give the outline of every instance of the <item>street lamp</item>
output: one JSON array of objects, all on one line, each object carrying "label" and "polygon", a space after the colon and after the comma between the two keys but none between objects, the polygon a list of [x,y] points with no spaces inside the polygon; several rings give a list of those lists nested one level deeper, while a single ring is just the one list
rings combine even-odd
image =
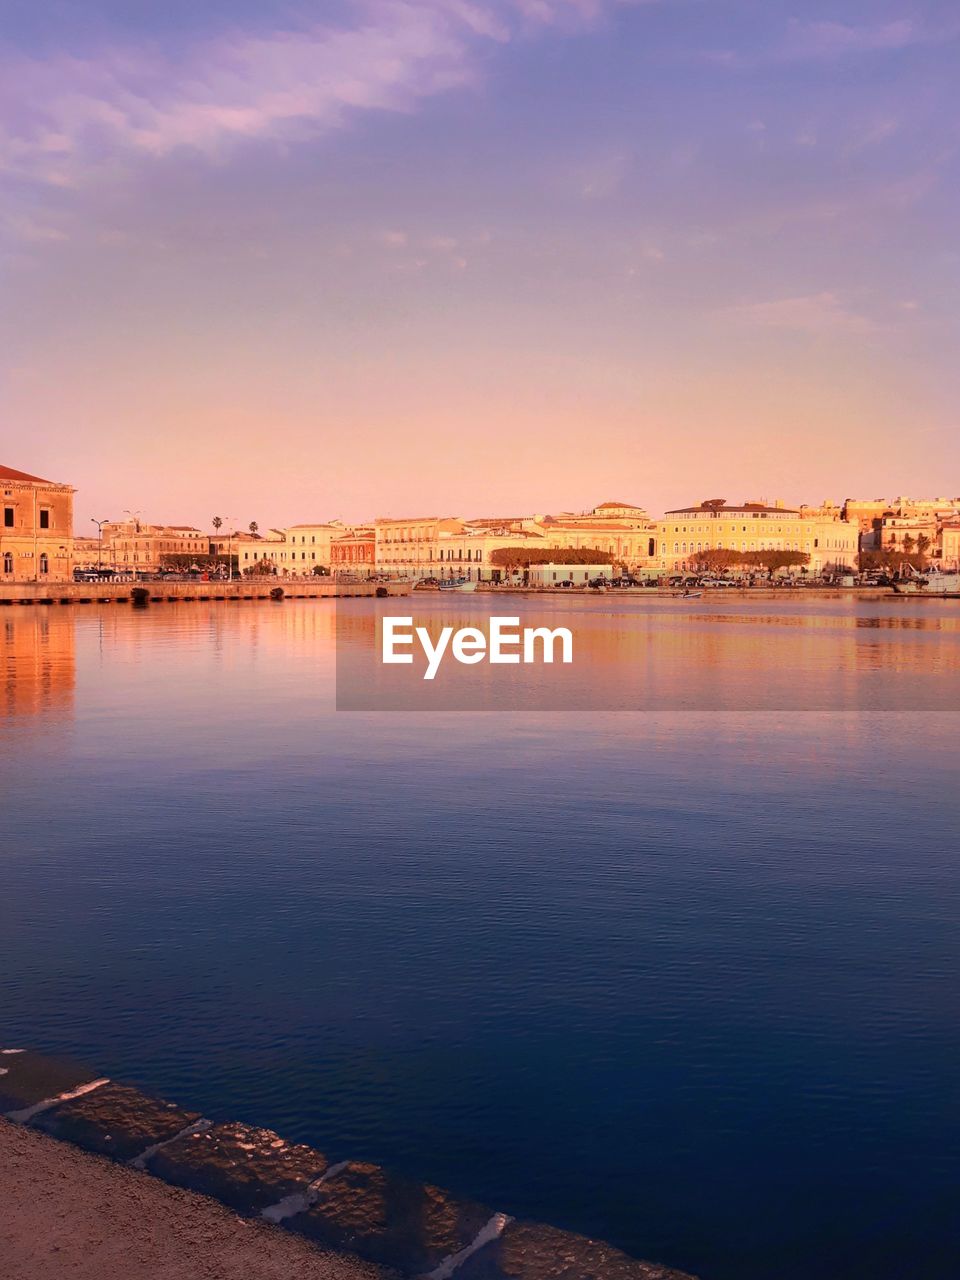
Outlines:
[{"label": "street lamp", "polygon": [[[228,535],[228,581],[232,581],[232,541],[235,530],[231,523]],[[231,522],[236,520],[237,517],[229,516],[225,518],[225,522]]]},{"label": "street lamp", "polygon": [[102,570],[102,528],[104,524],[109,523],[109,519],[98,520],[95,518],[91,518],[91,522],[95,523],[98,528],[98,577]]}]

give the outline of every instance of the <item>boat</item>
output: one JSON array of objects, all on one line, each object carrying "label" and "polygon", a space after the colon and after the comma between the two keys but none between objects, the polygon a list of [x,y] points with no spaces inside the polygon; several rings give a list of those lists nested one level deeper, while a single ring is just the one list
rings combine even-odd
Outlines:
[{"label": "boat", "polygon": [[671,598],[684,599],[696,599],[701,597],[703,593],[699,590],[693,591],[686,590],[686,591],[671,592]]},{"label": "boat", "polygon": [[892,592],[897,595],[903,595],[945,598],[960,598],[960,573],[935,570],[920,572],[908,564],[892,583]]},{"label": "boat", "polygon": [[477,582],[460,577],[459,579],[441,580],[438,585],[440,591],[476,592],[477,587]]}]

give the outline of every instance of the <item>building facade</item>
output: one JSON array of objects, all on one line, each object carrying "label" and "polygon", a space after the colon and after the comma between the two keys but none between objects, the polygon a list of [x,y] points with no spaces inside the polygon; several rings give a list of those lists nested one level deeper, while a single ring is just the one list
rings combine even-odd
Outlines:
[{"label": "building facade", "polygon": [[658,524],[656,550],[659,567],[663,572],[676,573],[694,569],[701,552],[720,549],[741,552],[792,551],[805,553],[810,557],[805,569],[812,574],[857,569],[860,531],[858,524],[836,518],[825,518],[817,512],[806,514],[799,510],[758,502],[729,505],[721,498],[668,512]]},{"label": "building facade", "polygon": [[71,580],[73,564],[73,487],[51,481],[8,467],[0,466],[0,513],[0,581],[45,582],[62,582]]},{"label": "building facade", "polygon": [[377,573],[394,578],[420,578],[435,575],[438,567],[441,535],[460,533],[465,529],[465,522],[457,517],[428,516],[412,518],[377,518],[374,523],[375,539],[375,563]]},{"label": "building facade", "polygon": [[375,563],[376,541],[374,530],[372,526],[357,528],[339,538],[334,539],[331,545],[331,572],[338,577],[354,577],[365,579],[374,576],[376,571]]},{"label": "building facade", "polygon": [[[148,524],[135,519],[130,521],[106,523],[103,527],[102,545],[100,549],[101,565],[127,573],[156,573],[165,563],[164,558],[170,556],[196,557],[210,555],[210,536],[191,526],[181,526]],[[89,564],[79,567],[95,567],[98,559],[93,555]],[[84,549],[90,549],[90,540],[84,540]]]}]

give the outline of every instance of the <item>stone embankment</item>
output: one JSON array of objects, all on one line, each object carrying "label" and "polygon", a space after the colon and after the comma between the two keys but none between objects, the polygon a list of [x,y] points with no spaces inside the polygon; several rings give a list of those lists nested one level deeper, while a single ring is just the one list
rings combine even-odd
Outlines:
[{"label": "stone embankment", "polygon": [[[435,1187],[407,1180],[365,1161],[333,1162],[309,1145],[289,1143],[273,1132],[245,1124],[205,1119],[200,1113],[149,1096],[70,1063],[26,1051],[0,1050],[0,1113],[8,1120],[126,1165],[129,1178],[150,1174],[171,1185],[215,1199],[243,1217],[272,1225],[284,1242],[289,1231],[325,1250],[384,1269],[389,1274],[433,1280],[692,1280],[680,1272],[631,1258],[605,1244],[547,1226],[518,1220]],[[59,1217],[69,1210],[70,1195],[82,1193],[82,1177],[59,1187]],[[114,1249],[109,1221],[96,1224],[103,1248]],[[32,1228],[34,1238],[57,1226],[40,1220]],[[175,1233],[177,1208],[162,1209]],[[144,1236],[157,1236],[156,1222],[144,1221]],[[12,1225],[0,1218],[0,1243]],[[330,1275],[355,1274],[331,1269]]]},{"label": "stone embankment", "polygon": [[176,581],[57,583],[0,583],[0,606],[18,604],[62,605],[100,603],[152,603],[186,601],[221,601],[380,597],[408,595],[412,584],[405,582],[374,583],[341,583],[326,579],[208,581]]}]

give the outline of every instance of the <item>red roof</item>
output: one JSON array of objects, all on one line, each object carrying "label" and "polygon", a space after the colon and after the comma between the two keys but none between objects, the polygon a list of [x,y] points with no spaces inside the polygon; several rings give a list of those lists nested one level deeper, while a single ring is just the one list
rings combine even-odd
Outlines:
[{"label": "red roof", "polygon": [[55,483],[37,476],[4,466],[0,463],[0,479],[19,481],[43,484],[51,484]]}]

